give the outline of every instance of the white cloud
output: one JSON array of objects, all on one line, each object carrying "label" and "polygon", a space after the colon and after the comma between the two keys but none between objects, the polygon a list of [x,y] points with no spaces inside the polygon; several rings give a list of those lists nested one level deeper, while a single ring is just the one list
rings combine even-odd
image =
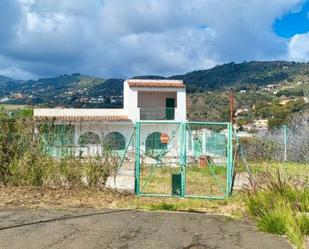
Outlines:
[{"label": "white cloud", "polygon": [[8,68],[1,68],[0,71],[0,75],[5,75],[5,76],[20,80],[37,78],[39,76],[34,75],[31,73],[18,68],[10,67],[6,67]]},{"label": "white cloud", "polygon": [[293,36],[290,41],[288,45],[289,50],[288,51],[288,55],[290,60],[301,61],[305,61],[309,60],[309,31],[308,33],[302,34],[298,34]]},{"label": "white cloud", "polygon": [[[0,63],[0,72],[6,72],[7,68],[14,68],[32,75],[46,76],[67,73],[78,72],[106,77],[125,77],[144,74],[162,74],[167,75],[188,72],[186,71],[206,68],[222,62],[235,61],[285,58],[287,51],[287,40],[279,37],[273,32],[272,27],[273,21],[288,12],[299,9],[300,0],[278,0],[274,1],[264,0],[231,0],[227,1],[215,0],[98,0],[67,0],[63,1],[45,0],[2,0],[0,4],[0,36],[3,41],[0,45],[0,55],[8,59],[5,65]],[[5,27],[4,23],[11,23]]]}]

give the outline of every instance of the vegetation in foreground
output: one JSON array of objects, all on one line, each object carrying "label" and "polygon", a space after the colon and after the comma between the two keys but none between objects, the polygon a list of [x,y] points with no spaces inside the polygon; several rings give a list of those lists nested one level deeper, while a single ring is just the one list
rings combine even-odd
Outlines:
[{"label": "vegetation in foreground", "polygon": [[251,181],[251,183],[245,194],[244,200],[249,214],[256,218],[258,227],[263,231],[281,235],[285,235],[294,246],[299,249],[304,249],[304,237],[309,234],[309,218],[308,214],[309,210],[309,192],[308,183],[300,184],[292,177],[291,177],[278,171],[275,173],[265,173],[256,181]]},{"label": "vegetation in foreground", "polygon": [[[87,158],[78,157],[73,153],[64,157],[52,158],[46,150],[47,145],[53,138],[54,124],[41,124],[29,118],[29,110],[24,110],[16,114],[8,113],[3,110],[0,113],[1,132],[0,130],[0,184],[10,186],[62,186],[99,187],[103,187],[108,176],[110,176],[115,170],[116,165],[112,159],[108,150],[103,156],[98,156]],[[48,129],[47,138],[42,135]]]}]

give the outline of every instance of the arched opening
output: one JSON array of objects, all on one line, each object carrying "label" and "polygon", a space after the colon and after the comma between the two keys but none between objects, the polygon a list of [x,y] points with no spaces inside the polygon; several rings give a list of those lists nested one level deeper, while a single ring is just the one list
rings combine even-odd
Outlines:
[{"label": "arched opening", "polygon": [[92,132],[88,132],[84,133],[79,137],[78,144],[83,146],[86,145],[96,145],[101,144],[100,138],[99,137],[96,133]]},{"label": "arched opening", "polygon": [[107,134],[104,139],[104,149],[107,150],[113,150],[111,151],[120,150],[125,150],[126,143],[125,138],[121,133],[117,132],[112,132],[108,134]]},{"label": "arched opening", "polygon": [[162,143],[160,137],[161,137],[161,133],[159,132],[154,132],[150,134],[149,134],[146,139],[145,144],[146,148],[146,152],[152,151],[155,150],[160,150],[165,149],[166,146],[167,145]]}]

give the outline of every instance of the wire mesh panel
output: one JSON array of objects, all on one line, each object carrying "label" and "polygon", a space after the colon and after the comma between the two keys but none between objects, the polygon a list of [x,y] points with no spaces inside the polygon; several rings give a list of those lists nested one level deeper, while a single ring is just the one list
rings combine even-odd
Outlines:
[{"label": "wire mesh panel", "polygon": [[186,169],[185,173],[186,187],[185,196],[219,198],[223,198],[227,196],[230,190],[230,184],[232,175],[231,162],[231,142],[230,125],[227,123],[214,123],[190,122],[186,126]]},{"label": "wire mesh panel", "polygon": [[291,122],[289,126],[285,125],[268,131],[257,131],[240,136],[238,136],[238,144],[236,147],[236,156],[237,172],[241,172],[245,169],[253,174],[258,176],[264,171],[285,170],[289,175],[298,177],[304,182],[309,176],[309,130],[308,119],[303,117],[299,117]]},{"label": "wire mesh panel", "polygon": [[139,142],[139,146],[136,157],[137,169],[139,173],[137,177],[137,194],[156,195],[180,195],[181,189],[181,173],[179,159],[180,161],[181,132],[180,130],[181,124],[176,122],[162,122],[158,121],[154,122],[138,122],[136,132]]},{"label": "wire mesh panel", "polygon": [[231,190],[232,168],[232,133],[231,124],[225,123],[183,122],[185,123],[159,121],[145,121],[136,123],[136,194],[143,195],[174,196],[187,197],[216,198],[223,198],[227,197]]}]

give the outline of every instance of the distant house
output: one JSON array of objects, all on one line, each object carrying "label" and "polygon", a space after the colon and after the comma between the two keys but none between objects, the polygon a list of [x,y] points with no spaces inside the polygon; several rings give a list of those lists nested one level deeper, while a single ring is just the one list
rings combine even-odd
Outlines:
[{"label": "distant house", "polygon": [[1,98],[0,101],[2,103],[6,102],[10,100],[8,97],[3,97],[5,98]]},{"label": "distant house", "polygon": [[248,113],[248,109],[246,108],[240,108],[236,110],[235,115],[236,117],[241,115],[245,113]]},{"label": "distant house", "polygon": [[259,120],[254,120],[253,122],[253,126],[255,130],[268,130],[268,120],[266,119],[257,119]]},{"label": "distant house", "polygon": [[294,100],[288,99],[282,99],[284,100],[280,100],[279,103],[281,105],[285,105],[290,102]]},{"label": "distant house", "polygon": [[243,130],[248,131],[264,131],[268,130],[268,120],[266,119],[256,119],[258,120],[253,120],[253,121],[247,124],[243,125],[242,126]]}]

